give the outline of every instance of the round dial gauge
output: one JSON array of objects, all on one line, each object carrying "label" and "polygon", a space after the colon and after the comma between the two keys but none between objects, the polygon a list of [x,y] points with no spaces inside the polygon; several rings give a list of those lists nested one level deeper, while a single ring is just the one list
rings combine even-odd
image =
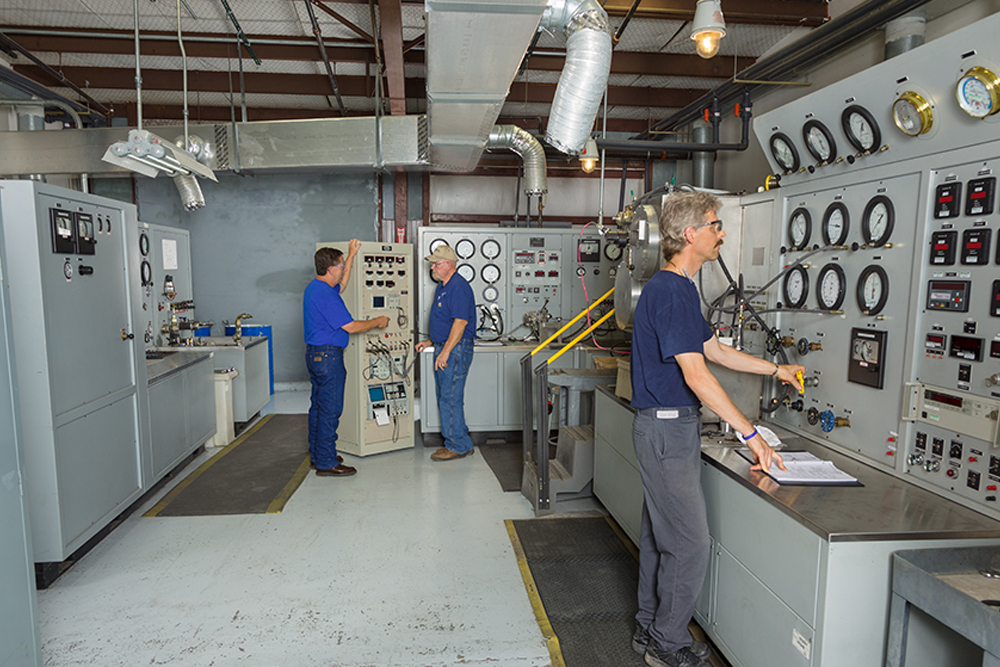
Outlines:
[{"label": "round dial gauge", "polygon": [[845,204],[838,202],[834,202],[825,211],[822,223],[822,234],[825,245],[842,245],[845,243],[849,229],[849,214]]},{"label": "round dial gauge", "polygon": [[475,269],[470,265],[466,264],[462,264],[457,267],[457,273],[468,282],[472,283],[475,278]]},{"label": "round dial gauge", "polygon": [[842,117],[842,127],[849,141],[855,149],[864,154],[872,153],[881,146],[881,138],[879,126],[873,115],[864,107],[857,105],[853,105],[844,110]]},{"label": "round dial gauge", "polygon": [[822,163],[830,163],[836,158],[837,154],[835,141],[830,131],[824,124],[817,120],[808,120],[803,127],[803,138],[809,151],[814,158]]},{"label": "round dial gauge", "polygon": [[481,269],[480,276],[484,282],[491,284],[496,283],[500,278],[501,273],[499,268],[494,264],[488,264]]},{"label": "round dial gauge", "polygon": [[982,67],[973,67],[959,80],[956,86],[956,94],[959,105],[966,113],[975,118],[984,118],[997,112],[1000,108],[1000,79],[989,69]]},{"label": "round dial gauge", "polygon": [[149,252],[149,239],[147,233],[141,233],[139,240],[139,246],[140,252],[142,256],[148,256]]},{"label": "round dial gauge", "polygon": [[843,269],[837,264],[829,263],[821,269],[819,276],[816,295],[820,308],[824,310],[836,310],[842,305],[845,294],[846,277]]},{"label": "round dial gauge", "polygon": [[785,134],[778,132],[771,136],[769,143],[772,155],[776,161],[785,173],[796,171],[799,167],[799,157],[796,149],[790,138]]},{"label": "round dial gauge", "polygon": [[481,254],[488,260],[496,259],[501,253],[501,246],[496,240],[491,239],[484,241],[480,248]]},{"label": "round dial gauge", "polygon": [[63,270],[65,279],[68,281],[73,277],[74,270],[69,260],[68,259],[64,264]]},{"label": "round dial gauge", "polygon": [[437,248],[443,245],[447,245],[447,242],[443,239],[439,238],[432,241],[429,247],[429,253],[433,253]]},{"label": "round dial gauge", "polygon": [[618,262],[622,255],[622,248],[613,242],[606,242],[603,251],[605,257],[612,262]]},{"label": "round dial gauge", "polygon": [[805,208],[796,208],[789,219],[788,234],[788,239],[792,250],[801,250],[808,244],[811,234],[811,216]]},{"label": "round dial gauge", "polygon": [[877,247],[882,247],[889,239],[893,230],[894,222],[894,208],[891,200],[887,197],[880,195],[870,200],[865,209],[862,222],[862,235],[866,244]]},{"label": "round dial gauge", "polygon": [[877,347],[874,341],[858,339],[854,341],[854,347],[855,357],[863,361],[870,363],[877,363]]},{"label": "round dial gauge", "polygon": [[899,96],[892,106],[893,119],[897,127],[905,134],[909,136],[917,136],[929,131],[933,123],[933,113],[930,105],[920,94],[913,91],[906,91]]},{"label": "round dial gauge", "polygon": [[875,315],[882,311],[887,302],[889,291],[889,279],[884,269],[876,265],[870,265],[864,269],[859,278],[856,292],[857,302],[862,314],[869,315]]},{"label": "round dial gauge", "polygon": [[141,280],[143,286],[147,286],[152,284],[152,272],[151,265],[146,259],[141,262]]},{"label": "round dial gauge", "polygon": [[809,280],[808,274],[804,268],[800,266],[796,266],[786,274],[783,287],[785,304],[788,308],[798,309],[803,307],[808,296]]},{"label": "round dial gauge", "polygon": [[470,239],[462,239],[455,245],[455,252],[460,259],[467,259],[471,257],[475,254],[476,248],[475,244]]},{"label": "round dial gauge", "polygon": [[483,297],[485,301],[490,302],[494,302],[498,299],[499,295],[497,288],[492,285],[488,285],[483,291]]}]

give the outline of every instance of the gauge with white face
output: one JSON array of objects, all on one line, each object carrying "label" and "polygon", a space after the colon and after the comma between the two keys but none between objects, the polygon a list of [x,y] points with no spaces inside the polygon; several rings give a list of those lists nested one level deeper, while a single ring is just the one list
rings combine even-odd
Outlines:
[{"label": "gauge with white face", "polygon": [[836,157],[836,145],[833,137],[830,131],[824,124],[817,120],[811,120],[806,122],[803,128],[803,138],[806,143],[807,148],[814,158],[822,163],[831,163]]},{"label": "gauge with white face", "polygon": [[140,234],[139,245],[140,253],[143,257],[148,256],[149,252],[149,236],[144,232]]},{"label": "gauge with white face", "polygon": [[432,241],[429,247],[429,254],[431,254],[439,247],[443,245],[447,245],[447,242],[443,239],[439,238]]},{"label": "gauge with white face", "polygon": [[853,105],[844,110],[842,117],[842,127],[849,141],[859,152],[867,154],[876,151],[881,145],[881,138],[879,126],[873,115],[866,109],[859,105]]},{"label": "gauge with white face", "polygon": [[805,269],[799,265],[789,270],[785,277],[783,288],[785,303],[788,308],[799,309],[804,305],[808,295],[809,281],[808,275]]},{"label": "gauge with white face", "polygon": [[906,91],[899,96],[892,106],[893,119],[897,127],[905,134],[909,136],[916,136],[926,133],[931,129],[933,122],[933,113],[930,106],[923,96],[914,91]]},{"label": "gauge with white face", "polygon": [[817,298],[820,308],[824,310],[837,310],[843,302],[845,293],[846,277],[842,268],[836,264],[831,263],[824,266],[820,272],[817,287]]},{"label": "gauge with white face", "polygon": [[495,283],[500,279],[501,271],[495,264],[487,264],[480,272],[480,276],[484,282],[491,284]]},{"label": "gauge with white face", "polygon": [[957,82],[956,93],[959,105],[966,113],[975,118],[984,118],[997,112],[1000,107],[1000,79],[989,69],[982,67],[973,67]]},{"label": "gauge with white face", "polygon": [[799,168],[799,156],[790,138],[785,134],[778,132],[773,135],[769,141],[771,153],[775,160],[783,170],[786,173],[794,171]]},{"label": "gauge with white face", "polygon": [[877,247],[883,247],[890,237],[894,226],[894,209],[891,201],[887,196],[879,195],[870,200],[863,215],[862,224],[862,235],[866,244]]},{"label": "gauge with white face", "polygon": [[788,239],[792,250],[801,250],[808,244],[811,233],[811,216],[806,209],[801,207],[794,210],[789,220],[788,233]]},{"label": "gauge with white face", "polygon": [[494,302],[498,299],[499,295],[497,288],[492,285],[488,285],[483,291],[483,297],[485,301],[490,302]]},{"label": "gauge with white face", "polygon": [[462,239],[455,245],[455,252],[460,259],[467,259],[471,257],[475,254],[476,248],[475,244],[470,239]]},{"label": "gauge with white face", "polygon": [[470,265],[466,264],[462,264],[457,267],[457,273],[469,283],[473,282],[475,278],[475,269]]},{"label": "gauge with white face", "polygon": [[607,259],[613,262],[618,262],[622,255],[622,248],[613,242],[606,242],[604,246],[604,254]]},{"label": "gauge with white face", "polygon": [[825,245],[843,245],[846,240],[849,229],[849,214],[845,204],[838,202],[834,202],[826,209],[822,223],[822,233]]},{"label": "gauge with white face", "polygon": [[889,279],[887,274],[881,266],[871,265],[864,269],[859,278],[856,295],[859,308],[864,315],[875,315],[882,311],[887,302],[889,293]]},{"label": "gauge with white face", "polygon": [[501,253],[501,246],[495,239],[489,239],[484,241],[480,248],[481,254],[488,260],[496,259]]}]

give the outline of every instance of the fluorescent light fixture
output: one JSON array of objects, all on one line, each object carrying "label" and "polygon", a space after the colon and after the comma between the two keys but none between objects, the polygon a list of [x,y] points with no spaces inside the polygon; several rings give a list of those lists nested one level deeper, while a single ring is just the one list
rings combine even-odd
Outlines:
[{"label": "fluorescent light fixture", "polygon": [[578,156],[581,163],[581,168],[585,173],[589,173],[593,172],[600,158],[600,155],[595,140],[589,137],[585,144],[584,151]]},{"label": "fluorescent light fixture", "polygon": [[712,58],[719,52],[721,38],[727,35],[721,5],[721,0],[698,0],[696,7],[691,35],[691,39],[696,41],[696,49],[699,56],[706,59]]},{"label": "fluorescent light fixture", "polygon": [[218,181],[211,169],[200,163],[189,153],[147,130],[131,129],[127,140],[114,143],[107,150],[102,160],[130,171],[134,171],[155,178],[160,172],[172,177],[196,175]]}]

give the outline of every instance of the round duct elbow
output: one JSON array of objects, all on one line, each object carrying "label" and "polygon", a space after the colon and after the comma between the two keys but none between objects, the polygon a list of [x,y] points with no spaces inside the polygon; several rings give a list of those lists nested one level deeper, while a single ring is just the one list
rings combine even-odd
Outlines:
[{"label": "round duct elbow", "polygon": [[507,149],[519,155],[523,160],[525,172],[525,181],[524,194],[528,196],[540,196],[547,192],[546,160],[543,146],[535,137],[525,130],[515,125],[495,125],[491,131],[485,149]]},{"label": "round duct elbow", "polygon": [[206,204],[205,199],[197,179],[191,175],[177,175],[172,178],[178,190],[185,210],[192,211],[202,208]]}]

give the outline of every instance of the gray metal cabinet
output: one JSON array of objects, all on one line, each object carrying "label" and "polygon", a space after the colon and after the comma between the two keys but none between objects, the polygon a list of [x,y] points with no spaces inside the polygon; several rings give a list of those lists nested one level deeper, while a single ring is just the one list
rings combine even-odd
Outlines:
[{"label": "gray metal cabinet", "polygon": [[257,337],[255,338],[244,338],[242,346],[208,346],[215,355],[215,368],[220,369],[236,368],[239,373],[233,380],[233,413],[235,422],[248,422],[270,401],[270,390],[267,337]]},{"label": "gray metal cabinet", "polygon": [[175,352],[181,356],[170,359],[190,358],[188,362],[183,362],[166,372],[150,379],[148,393],[151,428],[151,484],[159,479],[206,441],[215,431],[214,366],[211,354],[192,352]]}]

